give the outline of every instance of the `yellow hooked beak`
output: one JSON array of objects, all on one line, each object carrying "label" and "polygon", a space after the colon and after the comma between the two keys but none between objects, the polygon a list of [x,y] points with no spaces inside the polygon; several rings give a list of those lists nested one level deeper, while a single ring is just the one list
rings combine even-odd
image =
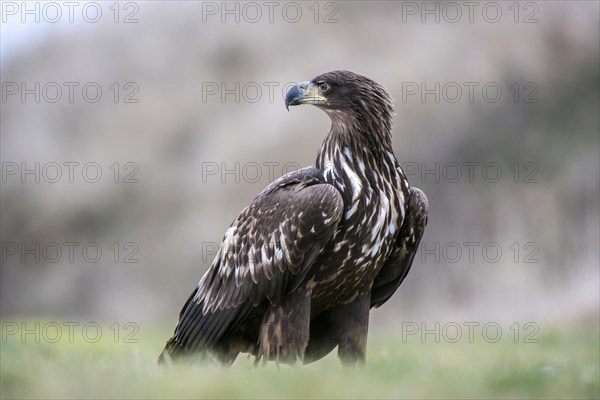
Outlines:
[{"label": "yellow hooked beak", "polygon": [[311,82],[302,82],[290,88],[287,92],[285,98],[285,105],[288,110],[290,105],[311,104],[318,104],[327,100],[321,93],[318,86]]}]

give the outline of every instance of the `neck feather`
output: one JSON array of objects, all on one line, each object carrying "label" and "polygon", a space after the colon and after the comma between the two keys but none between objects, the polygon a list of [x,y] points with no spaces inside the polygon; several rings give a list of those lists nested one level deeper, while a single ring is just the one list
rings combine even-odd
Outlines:
[{"label": "neck feather", "polygon": [[[378,168],[390,162],[390,154],[393,154],[391,135],[391,111],[381,112],[376,116],[366,113],[362,114],[356,113],[351,114],[334,111],[328,112],[332,122],[331,129],[322,144],[317,156],[316,167],[322,169],[332,169],[336,171],[340,170],[339,159],[342,154],[353,160],[353,164],[361,163],[372,168]],[[365,119],[364,114],[370,115]]]}]

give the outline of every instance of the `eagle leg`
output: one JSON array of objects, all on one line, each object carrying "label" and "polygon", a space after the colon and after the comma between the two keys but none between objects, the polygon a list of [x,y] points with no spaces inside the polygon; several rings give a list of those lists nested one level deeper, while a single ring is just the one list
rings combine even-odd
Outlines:
[{"label": "eagle leg", "polygon": [[310,339],[304,355],[304,364],[308,364],[316,361],[326,356],[327,355],[338,346],[337,334],[331,319],[332,317],[329,310],[321,313],[315,318],[310,321]]},{"label": "eagle leg", "polygon": [[330,314],[330,321],[336,327],[338,339],[338,355],[342,363],[347,366],[362,366],[366,364],[366,351],[370,305],[370,292],[365,292],[360,294],[351,302],[338,308]]},{"label": "eagle leg", "polygon": [[270,306],[263,319],[260,330],[258,351],[256,355],[256,364],[262,359],[291,364],[302,362],[309,337],[310,311],[310,291],[302,288],[298,288],[287,296],[276,306]]}]

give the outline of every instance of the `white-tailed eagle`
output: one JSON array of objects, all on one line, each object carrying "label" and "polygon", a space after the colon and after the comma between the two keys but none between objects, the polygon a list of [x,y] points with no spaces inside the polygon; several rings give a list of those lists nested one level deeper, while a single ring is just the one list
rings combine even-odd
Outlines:
[{"label": "white-tailed eagle", "polygon": [[392,150],[391,126],[393,109],[391,99],[384,88],[369,78],[347,71],[333,71],[290,88],[285,98],[286,107],[303,104],[312,104],[326,112],[331,120],[331,128],[318,152],[315,164],[277,179],[264,190],[243,210],[226,231],[216,257],[183,307],[173,336],[168,342],[158,361],[176,360],[184,356],[201,357],[207,354],[225,364],[231,364],[240,352],[248,352],[260,359],[287,362],[310,362],[321,358],[337,347],[340,359],[346,364],[363,364],[365,360],[369,311],[385,303],[397,289],[408,273],[427,222],[427,199],[423,192],[410,186]]}]

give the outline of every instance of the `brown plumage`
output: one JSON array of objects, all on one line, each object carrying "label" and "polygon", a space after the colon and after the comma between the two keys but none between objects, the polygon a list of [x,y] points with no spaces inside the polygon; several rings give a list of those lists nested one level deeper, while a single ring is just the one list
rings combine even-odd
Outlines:
[{"label": "brown plumage", "polygon": [[392,102],[384,88],[366,77],[347,71],[333,71],[292,87],[286,95],[286,105],[312,104],[324,110],[331,118],[332,126],[319,151],[315,165],[286,175],[271,183],[233,222],[225,234],[215,259],[182,309],[175,332],[159,358],[159,362],[190,356],[194,358],[209,355],[225,364],[231,364],[240,352],[248,352],[260,359],[293,363],[299,361],[310,362],[323,357],[337,346],[340,359],[347,364],[365,363],[369,311],[387,301],[401,284],[409,270],[427,221],[427,199],[420,190],[410,187],[392,151],[391,138]]}]

